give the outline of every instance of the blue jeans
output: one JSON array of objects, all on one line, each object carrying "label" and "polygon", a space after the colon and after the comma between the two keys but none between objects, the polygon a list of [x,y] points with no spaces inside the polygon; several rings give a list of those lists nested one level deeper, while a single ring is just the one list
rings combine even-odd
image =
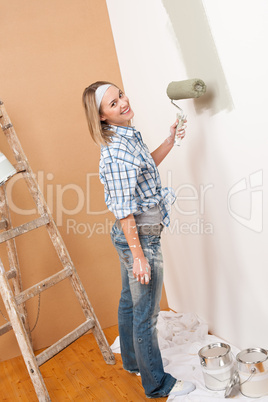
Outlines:
[{"label": "blue jeans", "polygon": [[121,267],[122,289],[118,312],[118,321],[121,352],[124,369],[134,373],[140,372],[141,377],[146,396],[150,398],[155,398],[167,396],[177,380],[169,374],[164,372],[161,356],[158,343],[156,326],[163,284],[163,261],[160,242],[160,236],[149,235],[139,236],[143,252],[149,263],[151,268],[151,279],[148,285],[139,283],[134,277],[132,272],[133,264],[133,257],[126,240],[123,231],[114,224],[111,233],[111,238],[119,256]]}]

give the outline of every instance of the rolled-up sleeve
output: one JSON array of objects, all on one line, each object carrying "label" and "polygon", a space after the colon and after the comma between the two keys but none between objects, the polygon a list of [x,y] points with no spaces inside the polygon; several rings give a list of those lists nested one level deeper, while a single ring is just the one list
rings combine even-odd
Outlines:
[{"label": "rolled-up sleeve", "polygon": [[118,219],[122,219],[133,213],[137,212],[138,208],[135,195],[136,187],[139,174],[139,167],[136,165],[125,163],[112,162],[105,165],[105,175],[104,173],[105,181],[104,185],[105,187],[105,201],[109,210],[114,213],[115,217]]}]

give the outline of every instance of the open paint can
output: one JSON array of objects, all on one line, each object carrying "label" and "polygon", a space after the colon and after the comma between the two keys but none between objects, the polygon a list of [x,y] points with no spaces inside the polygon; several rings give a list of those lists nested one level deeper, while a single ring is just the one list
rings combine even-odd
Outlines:
[{"label": "open paint can", "polygon": [[224,390],[229,383],[234,371],[234,364],[231,352],[230,346],[224,343],[214,343],[201,348],[198,353],[202,367],[205,385],[208,389],[216,391],[220,390]]},{"label": "open paint can", "polygon": [[238,366],[238,370],[240,385],[240,390],[242,394],[248,397],[252,397],[256,398],[268,395],[268,351],[264,349],[260,348],[252,348],[244,350],[237,354],[236,358]]},{"label": "open paint can", "polygon": [[6,181],[16,173],[17,173],[16,169],[13,166],[8,160],[3,153],[0,152],[0,185],[4,184]]}]

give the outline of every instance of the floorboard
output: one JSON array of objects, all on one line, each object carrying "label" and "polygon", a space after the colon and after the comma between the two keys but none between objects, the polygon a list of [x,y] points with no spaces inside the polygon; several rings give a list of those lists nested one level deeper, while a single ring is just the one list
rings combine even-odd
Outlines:
[{"label": "floorboard", "polygon": [[[154,401],[165,402],[167,398],[148,399],[145,396],[140,377],[134,374],[130,374],[123,369],[122,364],[121,356],[116,354],[116,365],[107,365],[104,360],[92,333],[83,336],[40,367],[41,371],[52,402],[71,401],[121,402],[119,401],[130,402]],[[36,402],[38,401],[24,362],[21,356],[0,363],[0,401],[6,401]],[[114,326],[104,330],[105,335],[110,345],[112,344],[118,335],[118,327]]]}]

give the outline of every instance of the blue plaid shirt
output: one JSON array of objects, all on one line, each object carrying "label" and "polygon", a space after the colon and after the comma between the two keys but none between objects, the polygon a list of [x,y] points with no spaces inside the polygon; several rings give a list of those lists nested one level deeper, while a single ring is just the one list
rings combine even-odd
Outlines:
[{"label": "blue plaid shirt", "polygon": [[104,185],[105,197],[105,201],[109,210],[112,211],[117,219],[121,219],[126,217],[131,214],[135,215],[140,214],[157,205],[159,205],[164,224],[168,226],[170,222],[169,213],[171,204],[175,201],[175,197],[173,189],[169,188],[162,188],[159,173],[154,161],[147,147],[143,141],[140,132],[136,131],[134,127],[110,126],[112,131],[116,134],[112,138],[112,143],[106,146],[101,146],[101,155],[99,169],[100,180]]}]

